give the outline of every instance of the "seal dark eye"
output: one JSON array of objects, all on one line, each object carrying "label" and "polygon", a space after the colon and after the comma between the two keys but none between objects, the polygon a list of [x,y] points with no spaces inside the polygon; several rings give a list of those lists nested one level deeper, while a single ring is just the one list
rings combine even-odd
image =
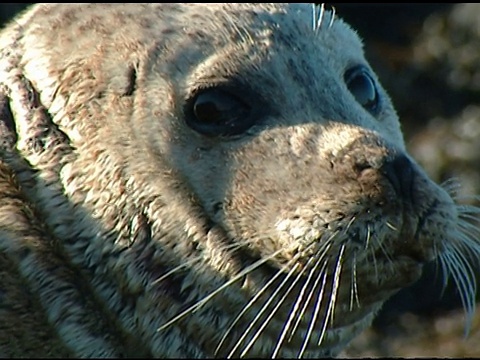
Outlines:
[{"label": "seal dark eye", "polygon": [[190,102],[188,112],[190,113],[186,118],[187,125],[196,131],[206,136],[231,135],[237,135],[243,133],[253,125],[253,120],[250,115],[250,107],[237,97],[225,91],[217,89],[208,89],[195,96]]},{"label": "seal dark eye", "polygon": [[356,67],[347,71],[344,76],[345,81],[347,86],[349,90],[353,95],[359,104],[360,104],[368,111],[373,114],[375,113],[378,107],[379,98],[375,82],[372,78],[367,69],[363,67]]}]

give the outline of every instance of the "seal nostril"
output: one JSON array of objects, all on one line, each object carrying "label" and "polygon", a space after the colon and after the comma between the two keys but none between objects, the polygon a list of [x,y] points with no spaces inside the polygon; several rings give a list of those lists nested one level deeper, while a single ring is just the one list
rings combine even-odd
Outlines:
[{"label": "seal nostril", "polygon": [[385,177],[389,180],[397,194],[399,196],[408,201],[412,201],[413,199],[412,191],[413,187],[414,171],[413,166],[410,160],[404,155],[398,155],[393,158],[388,160],[381,166],[380,170]]}]

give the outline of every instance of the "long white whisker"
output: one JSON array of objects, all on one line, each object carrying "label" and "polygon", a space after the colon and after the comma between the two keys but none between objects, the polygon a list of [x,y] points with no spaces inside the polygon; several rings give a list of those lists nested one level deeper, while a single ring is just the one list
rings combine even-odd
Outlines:
[{"label": "long white whisker", "polygon": [[347,233],[350,228],[353,224],[357,218],[356,216],[352,216],[352,217],[345,228],[344,232]]},{"label": "long white whisker", "polygon": [[[257,314],[245,331],[244,331],[242,336],[238,340],[236,344],[227,356],[227,358],[231,358],[240,345],[245,339],[248,335],[251,330],[255,325],[265,311],[273,300],[275,299],[277,295],[287,282],[292,275],[300,265],[297,262],[290,270],[284,278],[281,283],[271,295],[268,299],[264,304],[262,308]],[[289,261],[290,265],[293,259]],[[245,354],[245,350],[241,353]]]},{"label": "long white whisker", "polygon": [[331,6],[331,17],[330,22],[328,26],[328,28],[331,28],[333,25],[335,18],[336,12],[336,8],[333,6]]},{"label": "long white whisker", "polygon": [[[318,266],[326,255],[333,244],[333,239],[340,232],[336,231],[327,239],[321,249],[319,249],[319,253],[321,252],[314,266],[315,271]],[[313,288],[305,302],[303,307],[298,316],[294,326],[293,327],[291,335],[289,337],[288,342],[292,339],[302,318],[311,299],[314,293],[314,289],[316,285],[314,284]],[[324,268],[320,271],[323,272]]]},{"label": "long white whisker", "polygon": [[392,230],[397,232],[399,231],[398,228],[397,228],[392,224],[390,222],[386,221],[386,226],[390,228]]},{"label": "long white whisker", "polygon": [[320,284],[320,280],[322,280],[321,286],[315,304],[309,326],[297,358],[302,358],[310,340],[318,315],[320,311],[324,292],[327,280],[328,272],[324,270],[326,270],[328,262],[328,259],[326,259],[322,266],[320,273],[322,275],[317,278],[312,289],[312,295],[316,290],[317,286]]},{"label": "long white whisker", "polygon": [[[314,293],[314,289],[320,278],[321,277],[317,277],[312,287],[312,289],[309,293],[299,314],[292,329],[292,331],[287,341],[291,341],[293,337],[296,332],[310,301]],[[313,275],[317,272],[316,271],[317,268],[321,261],[317,261],[311,271],[310,274],[313,279]],[[324,270],[324,266],[320,271],[320,273]],[[326,264],[325,262],[324,265]]]},{"label": "long white whisker", "polygon": [[350,303],[350,304],[349,308],[351,312],[353,309],[354,299],[356,303],[358,308],[360,308],[360,303],[358,294],[357,279],[357,273],[356,269],[357,261],[357,257],[356,259],[357,254],[355,251],[353,255],[353,260],[351,284]]},{"label": "long white whisker", "polygon": [[[247,345],[240,355],[243,357],[251,347],[261,333],[271,320],[280,307],[301,278],[302,278],[303,274],[305,271],[305,266],[297,275],[294,280],[287,289],[284,294],[279,300],[275,307],[272,310],[267,318],[263,322],[259,329],[257,330],[256,334],[252,337]],[[300,264],[296,263],[294,267]]]},{"label": "long white whisker", "polygon": [[[197,256],[192,258],[185,262],[173,268],[156,279],[149,286],[153,286],[163,281],[170,276],[179,271],[183,269],[191,266],[194,264],[203,260],[203,256]],[[239,244],[231,244],[225,245],[219,248],[219,252],[228,251],[232,253],[238,249],[245,246],[245,243]]]},{"label": "long white whisker", "polygon": [[456,195],[457,191],[461,188],[461,184],[460,183],[457,179],[453,178],[450,178],[439,185],[449,194],[451,198],[456,200]]},{"label": "long white whisker", "polygon": [[365,250],[367,250],[370,244],[370,242],[372,234],[371,230],[370,225],[371,224],[367,223],[367,233],[365,245]]},{"label": "long white whisker", "polygon": [[314,3],[312,3],[312,14],[313,16],[312,21],[312,25],[313,31],[315,31],[317,26],[316,25],[317,18],[316,16],[316,12],[317,8],[316,10],[317,5]]},{"label": "long white whisker", "polygon": [[316,267],[319,263],[317,261],[314,266],[310,268],[310,264],[315,260],[312,256],[307,262],[307,263],[299,275],[300,277],[308,267],[310,270],[307,279],[304,284],[300,290],[291,312],[283,329],[276,346],[273,352],[271,357],[274,358],[277,356],[279,351],[288,331],[293,320],[299,308],[306,290],[315,272]]},{"label": "long white whisker", "polygon": [[454,249],[450,249],[441,256],[445,258],[445,263],[447,272],[446,276],[451,275],[459,291],[460,296],[466,315],[466,323],[465,332],[467,333],[471,326],[471,324],[475,310],[475,300],[476,288],[475,275],[470,265],[460,253]]},{"label": "long white whisker", "polygon": [[376,243],[381,251],[384,255],[387,260],[391,264],[393,264],[393,261],[390,254],[388,252],[384,245],[383,245],[381,240],[376,237],[373,238],[376,240]]},{"label": "long white whisker", "polygon": [[467,246],[473,249],[480,247],[480,243],[477,238],[480,238],[480,232],[478,228],[473,224],[465,222],[462,222],[459,226],[459,231],[462,238],[460,239],[461,241],[466,243],[466,247]]},{"label": "long white whisker", "polygon": [[190,260],[180,265],[175,267],[169,271],[162,275],[151,283],[150,286],[154,286],[154,285],[163,281],[170,276],[179,271],[192,265],[197,262],[201,260],[200,256]]},{"label": "long white whisker", "polygon": [[228,335],[241,318],[248,310],[273,283],[276,279],[282,275],[284,270],[291,264],[291,261],[282,266],[270,280],[264,285],[262,287],[248,302],[243,308],[241,312],[237,315],[224,334],[221,339],[215,350],[215,354],[217,354],[219,350],[225,341]]},{"label": "long white whisker", "polygon": [[377,282],[378,282],[378,269],[377,265],[375,252],[372,248],[370,252],[372,256],[372,261],[373,261],[375,277]]},{"label": "long white whisker", "polygon": [[332,287],[329,304],[328,305],[327,310],[322,328],[317,344],[319,347],[322,342],[326,332],[327,327],[329,322],[333,324],[334,312],[335,305],[339,287],[340,283],[340,275],[341,273],[343,256],[346,245],[344,243],[340,250],[339,255],[337,259]]},{"label": "long white whisker", "polygon": [[318,16],[316,24],[315,32],[317,33],[321,26],[323,21],[325,8],[325,4],[323,2],[320,6],[320,10]]},{"label": "long white whisker", "polygon": [[479,215],[480,217],[480,214],[478,213],[472,212],[462,211],[459,215],[460,218],[475,222],[477,223],[480,222]]},{"label": "long white whisker", "polygon": [[220,292],[226,288],[240,279],[245,275],[251,272],[265,263],[269,261],[274,257],[283,251],[283,249],[279,249],[270,255],[248,266],[241,271],[235,276],[218,288],[193,305],[189,307],[158,328],[157,331],[161,331],[165,329],[174,323],[188,314],[194,312],[204,305]]}]

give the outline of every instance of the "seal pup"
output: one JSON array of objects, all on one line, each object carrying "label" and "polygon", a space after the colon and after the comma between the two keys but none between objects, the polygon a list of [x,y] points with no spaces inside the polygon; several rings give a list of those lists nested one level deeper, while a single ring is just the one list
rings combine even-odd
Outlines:
[{"label": "seal pup", "polygon": [[454,202],[454,185],[436,186],[406,151],[399,122],[388,96],[365,59],[359,37],[331,11],[304,4],[124,4],[37,5],[11,23],[0,35],[0,103],[1,107],[0,220],[1,278],[0,355],[46,355],[176,357],[332,357],[367,326],[388,296],[419,278],[423,263],[437,257],[446,274],[454,275],[470,318],[476,289],[469,262],[479,258],[478,228],[466,220],[474,220],[480,209]]}]

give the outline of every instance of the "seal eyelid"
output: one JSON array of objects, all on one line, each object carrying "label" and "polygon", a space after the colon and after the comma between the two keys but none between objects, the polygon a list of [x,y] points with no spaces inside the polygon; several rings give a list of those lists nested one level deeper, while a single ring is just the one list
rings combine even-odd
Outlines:
[{"label": "seal eyelid", "polygon": [[360,65],[351,68],[346,71],[344,75],[344,80],[349,90],[358,102],[362,106],[373,115],[377,114],[379,107],[380,99],[375,80],[374,80],[369,71],[366,67]]},{"label": "seal eyelid", "polygon": [[186,110],[186,124],[194,130],[206,136],[229,136],[242,134],[252,126],[255,122],[251,115],[251,107],[245,102],[237,96],[223,89],[217,88],[208,88],[200,91],[187,101]]}]

